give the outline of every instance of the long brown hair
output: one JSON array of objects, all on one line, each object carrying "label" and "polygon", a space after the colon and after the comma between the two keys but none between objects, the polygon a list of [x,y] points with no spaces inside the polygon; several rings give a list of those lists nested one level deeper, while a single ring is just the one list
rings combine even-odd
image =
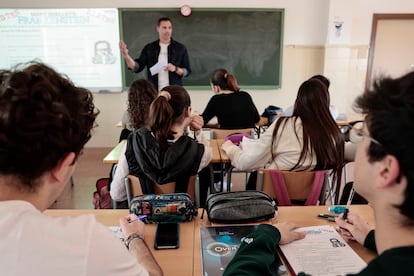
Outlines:
[{"label": "long brown hair", "polygon": [[[313,78],[302,83],[299,88],[292,115],[295,121],[299,118],[301,119],[303,128],[303,147],[298,161],[290,170],[294,170],[302,166],[308,154],[315,154],[317,159],[315,170],[332,169],[334,174],[334,179],[340,180],[344,157],[344,142],[343,137],[336,123],[332,117],[329,110],[330,101],[328,89],[320,80]],[[289,117],[280,117],[276,123],[273,133],[272,148],[272,160],[274,160],[276,155],[273,151],[274,147],[277,143],[277,133],[286,126]],[[309,166],[303,169],[309,169]]]},{"label": "long brown hair", "polygon": [[156,98],[157,94],[156,90],[151,82],[145,79],[139,79],[134,81],[131,85],[129,89],[128,98],[128,111],[132,126],[135,130],[148,124],[149,107],[152,101]]},{"label": "long brown hair", "polygon": [[173,139],[176,133],[171,130],[172,125],[175,123],[181,123],[185,118],[185,112],[191,104],[190,97],[187,91],[183,87],[175,85],[169,85],[171,86],[164,87],[160,94],[150,105],[149,122],[150,129],[154,134],[156,140],[162,149],[166,149],[168,146],[168,140]]},{"label": "long brown hair", "polygon": [[211,79],[211,83],[220,87],[221,89],[228,90],[235,92],[239,91],[240,89],[237,82],[236,78],[232,75],[227,72],[227,70],[223,69],[216,69],[213,73]]}]

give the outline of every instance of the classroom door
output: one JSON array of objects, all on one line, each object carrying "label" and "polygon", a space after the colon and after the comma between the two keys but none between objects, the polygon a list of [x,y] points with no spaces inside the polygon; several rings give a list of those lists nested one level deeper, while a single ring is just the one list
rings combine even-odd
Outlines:
[{"label": "classroom door", "polygon": [[374,78],[384,75],[394,77],[398,77],[409,72],[414,70],[414,51],[412,50],[414,45],[414,36],[412,35],[414,31],[414,14],[374,14],[372,29],[368,66],[366,82],[366,87],[370,87]]}]

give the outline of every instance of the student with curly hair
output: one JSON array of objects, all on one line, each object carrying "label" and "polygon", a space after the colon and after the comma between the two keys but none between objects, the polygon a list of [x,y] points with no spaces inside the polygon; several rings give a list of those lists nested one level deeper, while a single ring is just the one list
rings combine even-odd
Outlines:
[{"label": "student with curly hair", "polygon": [[120,223],[127,247],[105,226],[97,222],[94,215],[84,215],[73,218],[65,217],[53,218],[42,213],[46,209],[59,197],[74,172],[78,158],[84,146],[91,137],[91,131],[95,125],[95,119],[98,114],[93,102],[92,92],[84,88],[77,87],[68,79],[46,65],[39,63],[33,63],[22,69],[0,71],[0,237],[0,246],[3,252],[0,264],[3,275],[162,275],[162,271],[145,242],[144,237],[144,225],[134,214],[120,218]]}]

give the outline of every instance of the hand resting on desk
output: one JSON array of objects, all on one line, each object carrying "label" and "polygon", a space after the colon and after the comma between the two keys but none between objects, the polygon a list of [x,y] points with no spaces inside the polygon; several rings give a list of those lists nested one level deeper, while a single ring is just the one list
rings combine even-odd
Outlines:
[{"label": "hand resting on desk", "polygon": [[307,235],[303,232],[294,232],[294,231],[298,226],[295,224],[291,222],[283,222],[272,225],[278,229],[281,235],[281,240],[280,238],[279,244],[284,245],[282,244],[287,244],[293,241],[302,239]]}]

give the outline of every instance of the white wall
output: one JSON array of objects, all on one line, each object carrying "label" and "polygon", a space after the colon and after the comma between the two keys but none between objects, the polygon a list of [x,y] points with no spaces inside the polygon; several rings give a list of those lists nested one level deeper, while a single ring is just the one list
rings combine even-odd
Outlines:
[{"label": "white wall", "polygon": [[[285,8],[284,37],[284,50],[282,80],[282,88],[274,90],[249,91],[253,98],[260,112],[270,104],[286,107],[292,104],[296,96],[297,88],[304,79],[318,73],[325,74],[330,78],[333,86],[331,90],[332,103],[338,107],[340,112],[352,112],[351,105],[355,97],[362,92],[364,86],[366,66],[367,51],[370,39],[372,17],[372,13],[414,13],[414,1],[408,0],[280,0],[237,0],[178,0],[174,1],[170,0],[147,1],[137,0],[120,0],[116,1],[106,0],[77,0],[65,1],[45,0],[41,1],[27,0],[0,0],[0,7],[9,8],[67,8],[78,7],[82,8],[107,7],[178,7],[186,3],[195,8],[199,7],[240,8]],[[98,121],[99,127],[95,130],[95,134],[87,146],[92,147],[111,147],[117,143],[120,130],[114,127],[121,118],[122,113],[126,106],[126,93],[119,94],[95,94],[95,103],[101,111]],[[329,43],[333,19],[338,17],[346,19],[347,25],[346,39],[342,44],[334,43]],[[189,91],[191,96],[193,109],[202,111],[212,94],[211,91]],[[306,63],[296,59],[296,49],[306,49]],[[324,54],[324,47],[328,47],[328,51]],[[297,64],[298,68],[290,67]],[[310,60],[316,64],[309,64]]]}]

